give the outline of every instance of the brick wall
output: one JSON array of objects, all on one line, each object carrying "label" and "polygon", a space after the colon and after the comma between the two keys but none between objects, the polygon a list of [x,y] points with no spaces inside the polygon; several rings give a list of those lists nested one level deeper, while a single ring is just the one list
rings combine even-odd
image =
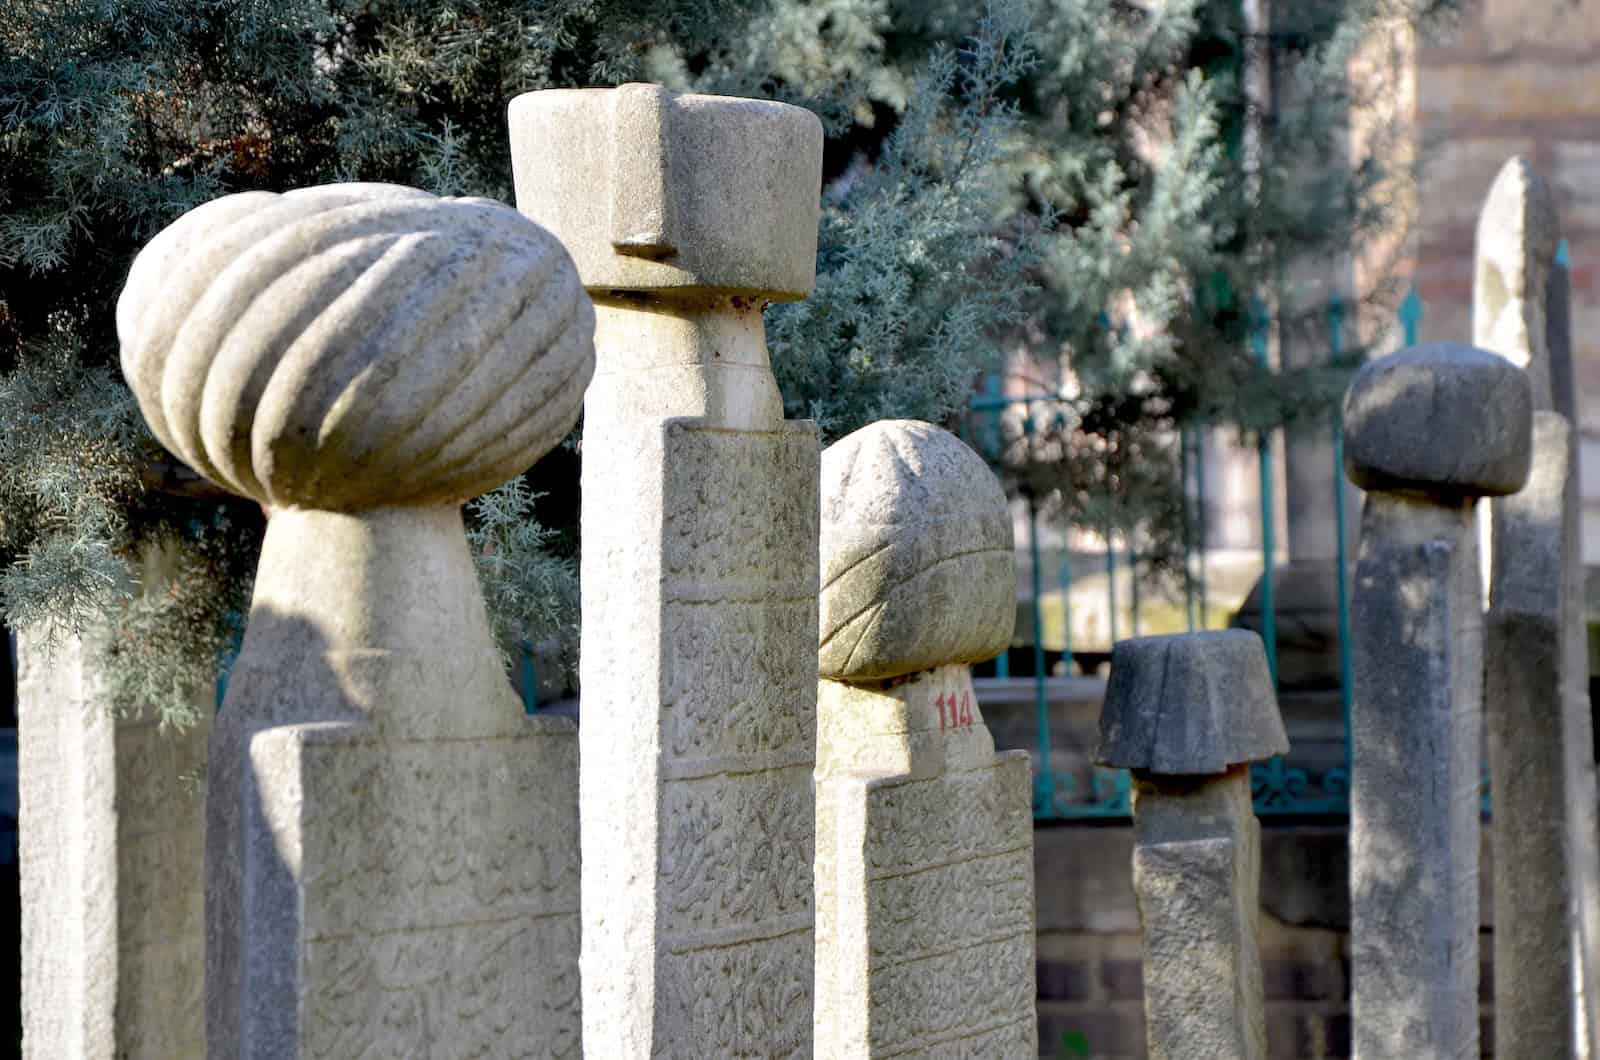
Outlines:
[{"label": "brick wall", "polygon": [[[1048,825],[1035,829],[1038,906],[1038,1003],[1041,1055],[1066,1060],[1143,1060],[1144,1048],[1139,926],[1131,884],[1132,831],[1130,826]],[[1263,828],[1261,949],[1269,1055],[1274,1060],[1314,1060],[1350,1056],[1349,957],[1346,832],[1342,827],[1281,827],[1269,823]],[[1486,928],[1480,935],[1483,1056],[1489,1056],[1492,1034],[1489,1010],[1492,936]],[[1483,919],[1488,920],[1489,894],[1482,893]],[[1492,873],[1485,861],[1479,879],[1486,882]]]}]

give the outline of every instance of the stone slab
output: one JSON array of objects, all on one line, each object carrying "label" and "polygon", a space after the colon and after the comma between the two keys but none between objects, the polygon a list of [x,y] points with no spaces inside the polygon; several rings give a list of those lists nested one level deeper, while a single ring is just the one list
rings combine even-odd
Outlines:
[{"label": "stone slab", "polygon": [[713,1055],[786,1057],[811,1055],[813,762],[815,741],[818,446],[810,424],[788,424],[764,431],[724,429],[693,419],[598,414],[588,420],[584,466],[584,615],[581,807],[586,839],[584,870],[585,1049],[593,1055],[621,1057]]},{"label": "stone slab", "polygon": [[1260,828],[1251,807],[1248,767],[1240,767],[1219,778],[1202,781],[1177,793],[1143,779],[1135,784],[1135,841],[1132,864],[1144,941],[1143,975],[1147,1038],[1150,1060],[1264,1060],[1266,1054],[1259,935]]},{"label": "stone slab", "polygon": [[247,796],[245,873],[254,883],[262,913],[248,923],[246,957],[252,1013],[245,1056],[283,1056],[285,1043],[298,1043],[298,1056],[335,1058],[393,1054],[576,1057],[581,1054],[577,957],[579,863],[573,838],[576,733],[569,720],[533,717],[520,736],[443,743],[375,741],[366,726],[334,723],[281,726],[259,731],[248,741],[255,782]]},{"label": "stone slab", "polygon": [[28,1060],[201,1060],[205,1056],[203,892],[204,812],[197,774],[204,768],[208,719],[185,732],[162,731],[152,718],[114,715],[97,638],[62,635],[51,650],[44,629],[28,629],[18,634],[19,830],[22,919],[23,1056]]},{"label": "stone slab", "polygon": [[1491,826],[1495,850],[1496,921],[1511,928],[1495,933],[1497,1054],[1513,1057],[1563,1056],[1572,1050],[1574,1005],[1590,1006],[1579,963],[1596,969],[1600,930],[1600,862],[1596,853],[1596,788],[1588,678],[1574,439],[1567,419],[1556,412],[1536,414],[1534,472],[1523,492],[1494,502],[1495,567],[1486,630],[1485,708],[1496,813]]},{"label": "stone slab", "polygon": [[823,681],[819,689],[819,749],[817,771],[817,918],[816,1055],[843,1058],[914,1057],[1036,1057],[1033,866],[1030,773],[1025,752],[994,753],[965,666],[946,666],[883,690]]}]

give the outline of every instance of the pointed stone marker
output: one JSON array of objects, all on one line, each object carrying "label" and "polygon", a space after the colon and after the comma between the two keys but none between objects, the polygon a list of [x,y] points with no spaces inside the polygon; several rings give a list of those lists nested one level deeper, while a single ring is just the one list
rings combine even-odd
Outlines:
[{"label": "pointed stone marker", "polygon": [[1478,497],[1514,494],[1528,479],[1532,436],[1532,402],[1526,374],[1500,357],[1471,347],[1441,344],[1409,349],[1367,364],[1351,384],[1344,403],[1346,473],[1366,494],[1352,608],[1353,654],[1351,845],[1352,1022],[1357,1060],[1453,1060],[1478,1054],[1478,880],[1483,682],[1483,628],[1475,508]]},{"label": "pointed stone marker", "polygon": [[523,471],[571,429],[593,364],[590,303],[562,246],[512,209],[484,200],[442,200],[410,188],[361,184],[228,196],[192,210],[155,237],[136,259],[116,311],[124,372],[154,433],[174,453],[215,482],[272,508],[245,637],[210,744],[206,802],[206,1008],[208,1056],[258,1060],[375,1055],[488,1055],[578,1056],[576,738],[570,719],[526,716],[501,667],[463,531],[460,503]]},{"label": "pointed stone marker", "polygon": [[1037,1057],[1032,831],[1028,754],[1018,750],[997,755],[977,704],[968,666],[1005,650],[1015,618],[1016,583],[1009,513],[1003,490],[983,460],[950,432],[916,421],[882,421],[855,431],[822,454],[822,573],[818,695],[815,1056],[844,1060],[907,1056],[954,1056],[1025,1060]]},{"label": "pointed stone marker", "polygon": [[822,126],[810,112],[773,102],[669,93],[651,84],[535,92],[512,101],[509,118],[518,206],[566,243],[596,304],[598,370],[585,402],[582,484],[582,763],[584,1051],[595,1058],[812,1056],[814,759],[816,732],[818,444],[812,423],[786,421],[765,344],[762,308],[767,302],[803,299],[814,284],[822,147]]},{"label": "pointed stone marker", "polygon": [[1135,830],[1133,874],[1144,939],[1143,969],[1147,1047],[1151,1060],[1265,1060],[1266,1044],[1258,937],[1260,861],[1259,825],[1252,806],[1249,764],[1289,751],[1262,642],[1253,631],[1229,630],[1130,639],[1115,644],[1095,760],[1102,766],[1132,769]]},{"label": "pointed stone marker", "polygon": [[1600,851],[1597,847],[1596,786],[1588,690],[1576,435],[1572,426],[1573,378],[1567,336],[1564,265],[1556,287],[1558,223],[1552,194],[1525,160],[1514,157],[1500,172],[1483,207],[1478,226],[1474,326],[1477,344],[1527,369],[1535,408],[1532,477],[1523,492],[1493,501],[1490,605],[1485,635],[1485,706],[1493,799],[1495,1052],[1510,1060],[1595,1055],[1590,1030],[1600,1016]]}]

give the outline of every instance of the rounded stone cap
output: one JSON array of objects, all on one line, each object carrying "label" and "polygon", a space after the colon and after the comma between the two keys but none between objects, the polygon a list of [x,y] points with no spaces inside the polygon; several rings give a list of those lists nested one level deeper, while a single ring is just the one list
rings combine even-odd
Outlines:
[{"label": "rounded stone cap", "polygon": [[778,301],[803,299],[814,289],[824,130],[816,116],[805,109],[771,101],[669,92],[657,85],[631,84],[612,89],[557,89],[528,93],[511,100],[508,116],[517,204],[525,214],[554,233],[570,251],[590,291],[664,291],[687,288],[743,293]]},{"label": "rounded stone cap", "polygon": [[1446,496],[1497,496],[1519,492],[1528,478],[1532,452],[1532,397],[1529,381],[1521,369],[1493,353],[1461,344],[1444,343],[1413,347],[1366,364],[1351,383],[1344,401],[1344,456],[1346,476],[1367,491],[1413,491]]},{"label": "rounded stone cap", "polygon": [[561,440],[576,420],[593,367],[593,308],[564,249],[552,236],[507,206],[484,199],[445,199],[394,185],[338,184],[279,193],[253,192],[227,196],[193,209],[157,235],[136,257],[116,309],[122,369],[155,435],[178,457],[222,487],[272,506],[347,511],[383,506],[460,503],[520,473]]},{"label": "rounded stone cap", "polygon": [[824,450],[821,460],[821,571],[819,673],[832,680],[877,680],[994,657],[1009,645],[1015,619],[1016,585],[1010,517],[1003,488],[981,458],[951,433],[924,422],[880,421],[852,433]]},{"label": "rounded stone cap", "polygon": [[1235,765],[1263,760],[1287,752],[1289,748],[1261,638],[1252,631],[1232,629],[1119,640],[1114,646],[1110,675],[1101,714],[1099,743],[1094,755],[1097,764],[1173,776],[1221,774]]}]

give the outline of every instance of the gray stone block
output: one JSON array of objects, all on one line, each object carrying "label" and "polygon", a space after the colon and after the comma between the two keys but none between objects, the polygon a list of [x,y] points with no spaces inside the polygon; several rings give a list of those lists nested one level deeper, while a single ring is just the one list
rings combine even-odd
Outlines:
[{"label": "gray stone block", "polygon": [[1258,941],[1260,858],[1260,830],[1251,808],[1248,769],[1240,767],[1222,777],[1205,780],[1178,796],[1142,781],[1135,788],[1136,836],[1132,875],[1144,934],[1144,987],[1147,1038],[1150,1060],[1263,1060],[1267,1054]]},{"label": "gray stone block", "polygon": [[203,1060],[205,1055],[203,891],[204,799],[193,785],[204,768],[208,717],[183,733],[162,729],[153,717],[113,711],[98,634],[79,637],[32,628],[18,634],[19,839],[21,896],[23,1055],[27,1060]]},{"label": "gray stone block", "polygon": [[1015,619],[1016,584],[1010,515],[1001,485],[981,457],[948,431],[917,421],[878,421],[843,438],[823,452],[821,468],[821,569],[819,673],[836,680],[879,680],[952,664],[966,664],[993,658],[1009,645]]},{"label": "gray stone block", "polygon": [[[1485,711],[1496,814],[1493,818],[1495,921],[1508,927],[1495,933],[1497,1054],[1512,1058],[1567,1055],[1573,1037],[1575,988],[1588,985],[1600,963],[1600,913],[1585,896],[1600,894],[1600,862],[1597,857],[1592,723],[1588,699],[1576,450],[1568,420],[1556,412],[1539,412],[1535,418],[1535,466],[1527,488],[1493,503],[1494,569],[1485,636]],[[1576,994],[1587,1006],[1600,984]]]},{"label": "gray stone block", "polygon": [[1526,373],[1497,355],[1468,346],[1444,343],[1411,348],[1367,363],[1352,382],[1343,403],[1345,471],[1352,482],[1366,490],[1406,491],[1469,497],[1513,494],[1524,486],[1531,463],[1532,396]]},{"label": "gray stone block", "polygon": [[826,680],[819,683],[817,787],[817,958],[815,1034],[816,1056],[856,1058],[949,1055],[1029,1060],[1037,1054],[1034,941],[1035,926],[1030,775],[1025,752],[994,753],[965,666],[945,666],[889,688],[874,690]]},{"label": "gray stone block", "polygon": [[1475,523],[1470,508],[1397,494],[1375,493],[1367,496],[1352,608],[1353,656],[1351,843],[1352,999],[1355,1056],[1361,1060],[1450,1060],[1478,1053],[1477,999],[1482,677],[1482,619]]},{"label": "gray stone block", "polygon": [[1101,715],[1101,733],[1094,760],[1103,765],[1169,775],[1221,774],[1234,764],[1264,760],[1289,749],[1260,637],[1242,629],[1146,637],[1120,641],[1114,647],[1111,674]]}]

